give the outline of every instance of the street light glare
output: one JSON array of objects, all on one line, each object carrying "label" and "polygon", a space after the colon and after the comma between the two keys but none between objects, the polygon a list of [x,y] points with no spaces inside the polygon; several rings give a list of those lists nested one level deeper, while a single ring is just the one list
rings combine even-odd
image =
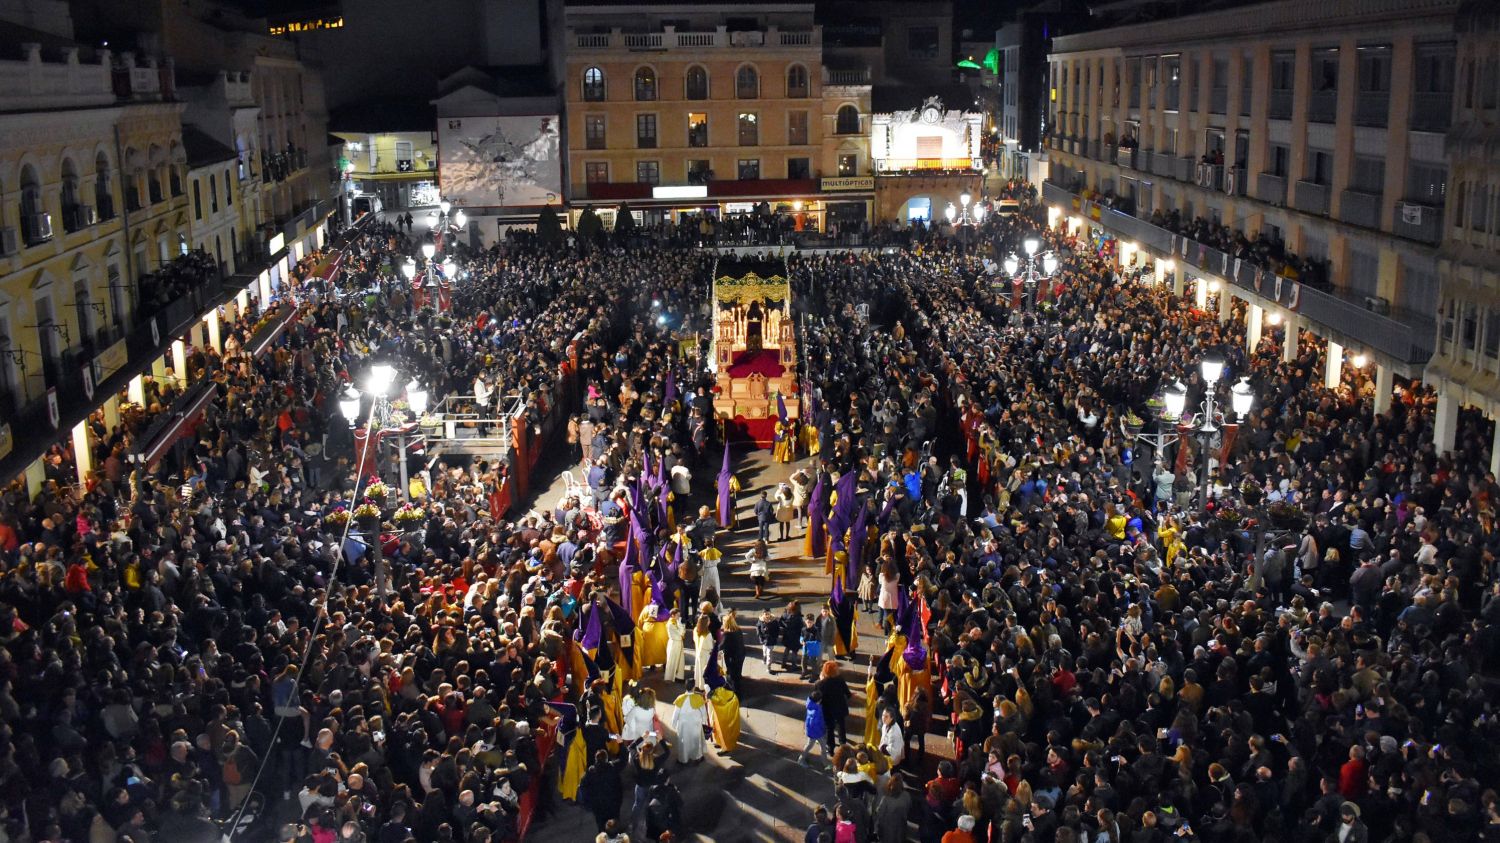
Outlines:
[{"label": "street light glare", "polygon": [[434,256],[436,252],[436,245],[430,241],[422,244],[421,250],[424,258],[430,261]]},{"label": "street light glare", "polygon": [[360,411],[361,399],[360,393],[350,385],[341,396],[338,402],[339,409],[344,418],[352,424],[357,420]]},{"label": "street light glare", "polygon": [[1013,276],[1016,275],[1019,269],[1019,262],[1016,256],[1013,254],[1008,256],[1004,260],[1004,267],[1007,275]]},{"label": "street light glare", "polygon": [[386,396],[394,382],[396,371],[395,367],[389,364],[377,364],[371,367],[368,383],[368,391],[377,396]]},{"label": "street light glare", "polygon": [[428,394],[414,378],[406,387],[408,402],[413,412],[419,416],[425,413],[428,405]]},{"label": "street light glare", "polygon": [[1042,260],[1043,271],[1046,276],[1050,277],[1056,274],[1058,270],[1058,257],[1054,254],[1050,252],[1043,255]]},{"label": "street light glare", "polygon": [[454,216],[454,223],[458,228],[462,228],[466,227],[467,219],[466,213],[462,210],[458,210]]},{"label": "street light glare", "polygon": [[1026,238],[1023,243],[1023,247],[1025,252],[1028,257],[1034,256],[1040,247],[1040,241],[1036,238]]},{"label": "street light glare", "polygon": [[1222,376],[1225,364],[1222,359],[1211,357],[1206,357],[1201,363],[1201,373],[1205,381],[1211,386],[1219,381]]}]

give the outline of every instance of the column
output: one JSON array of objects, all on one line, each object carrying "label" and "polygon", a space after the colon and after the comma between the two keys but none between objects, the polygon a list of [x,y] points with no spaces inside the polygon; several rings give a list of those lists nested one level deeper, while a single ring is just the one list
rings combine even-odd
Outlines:
[{"label": "column", "polygon": [[28,498],[34,499],[46,483],[46,469],[42,458],[38,458],[30,463],[24,471],[27,487]]},{"label": "column", "polygon": [[1217,291],[1217,310],[1218,320],[1221,324],[1229,322],[1232,312],[1233,295],[1229,288],[1215,280],[1212,284]]},{"label": "column", "polygon": [[119,398],[117,394],[113,394],[102,406],[107,431],[112,431],[118,428],[120,423],[119,412]]},{"label": "column", "polygon": [[80,484],[86,484],[88,476],[92,469],[92,461],[93,455],[89,446],[87,429],[85,421],[80,421],[71,431],[72,441],[77,472],[77,479]]},{"label": "column", "polygon": [[173,341],[171,348],[173,372],[179,385],[186,387],[189,375],[187,368],[185,351],[187,346],[181,338]]},{"label": "column", "polygon": [[1264,310],[1262,306],[1250,302],[1248,307],[1247,328],[1246,338],[1247,342],[1247,351],[1253,355],[1261,341]]},{"label": "column", "polygon": [[1158,287],[1164,283],[1167,275],[1167,261],[1163,259],[1158,258],[1154,260],[1153,270],[1155,283]]},{"label": "column", "polygon": [[1204,279],[1198,278],[1195,282],[1195,292],[1194,294],[1196,307],[1200,310],[1206,310],[1207,306],[1207,284]]},{"label": "column", "polygon": [[[1389,412],[1393,396],[1393,373],[1389,366],[1377,363],[1376,368],[1374,406],[1374,411],[1378,414],[1384,414]],[[1500,430],[1500,425],[1497,425],[1497,430]]]},{"label": "column", "polygon": [[219,313],[217,309],[213,309],[205,317],[207,328],[208,344],[217,352],[222,353],[223,349],[221,337],[221,327]]},{"label": "column", "polygon": [[1340,384],[1344,350],[1340,344],[1329,340],[1327,346],[1324,380],[1325,387],[1329,389],[1336,389]]},{"label": "column", "polygon": [[1300,317],[1288,313],[1284,318],[1284,328],[1285,340],[1283,344],[1283,351],[1282,358],[1284,363],[1292,363],[1296,361],[1298,356],[1300,325]]},{"label": "column", "polygon": [[[143,376],[138,374],[128,382],[127,395],[129,402],[138,406],[144,405]],[[159,360],[154,365],[159,365]]]},{"label": "column", "polygon": [[1460,405],[1448,387],[1441,387],[1438,396],[1434,427],[1434,445],[1440,455],[1451,451],[1455,445],[1457,414]]},{"label": "column", "polygon": [[1173,295],[1180,297],[1184,294],[1185,288],[1185,273],[1172,262],[1167,269],[1172,274]]}]

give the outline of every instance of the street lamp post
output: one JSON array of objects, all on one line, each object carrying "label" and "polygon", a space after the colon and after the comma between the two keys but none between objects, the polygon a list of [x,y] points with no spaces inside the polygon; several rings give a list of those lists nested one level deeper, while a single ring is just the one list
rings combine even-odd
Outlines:
[{"label": "street lamp post", "polygon": [[[1199,444],[1202,455],[1202,475],[1200,479],[1199,510],[1207,508],[1211,448],[1221,435],[1220,427],[1226,423],[1226,417],[1217,404],[1217,390],[1223,374],[1224,360],[1215,356],[1208,356],[1200,362],[1200,372],[1206,384],[1204,401],[1197,414],[1182,417],[1181,423],[1185,433],[1191,434]],[[1249,414],[1254,401],[1254,396],[1247,378],[1242,378],[1230,388],[1231,410],[1240,421]],[[1180,382],[1167,392],[1168,406],[1184,407],[1186,402],[1186,388]]]},{"label": "street lamp post", "polygon": [[[360,486],[366,474],[366,460],[380,430],[384,427],[390,416],[389,393],[395,381],[396,369],[393,365],[381,363],[372,366],[363,390],[357,389],[352,385],[344,392],[338,402],[341,413],[352,427],[356,427],[364,398],[371,398],[371,409],[366,424],[365,437],[356,456],[356,475],[353,499],[358,506]],[[377,521],[373,529],[374,536],[364,535],[376,568],[374,574],[378,600],[383,601],[386,589],[386,574]]]},{"label": "street lamp post", "polygon": [[1007,276],[1026,285],[1030,306],[1035,307],[1036,286],[1040,281],[1050,279],[1056,276],[1059,270],[1059,261],[1054,251],[1048,251],[1038,254],[1041,244],[1037,238],[1029,237],[1023,241],[1024,260],[1013,253],[1004,259],[1003,267]]}]

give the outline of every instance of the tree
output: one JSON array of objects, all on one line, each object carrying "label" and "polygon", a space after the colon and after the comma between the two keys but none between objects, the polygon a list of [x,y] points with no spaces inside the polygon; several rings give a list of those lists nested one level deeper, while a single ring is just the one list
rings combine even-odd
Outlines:
[{"label": "tree", "polygon": [[616,218],[616,222],[614,230],[617,237],[628,236],[634,233],[636,226],[632,211],[627,203],[620,206]]},{"label": "tree", "polygon": [[537,230],[538,241],[545,247],[551,248],[560,244],[563,239],[563,234],[560,221],[556,210],[553,206],[549,205],[544,207],[538,219]]},{"label": "tree", "polygon": [[597,244],[602,237],[604,231],[602,222],[592,208],[587,208],[581,214],[578,222],[576,234],[580,242],[592,245]]}]

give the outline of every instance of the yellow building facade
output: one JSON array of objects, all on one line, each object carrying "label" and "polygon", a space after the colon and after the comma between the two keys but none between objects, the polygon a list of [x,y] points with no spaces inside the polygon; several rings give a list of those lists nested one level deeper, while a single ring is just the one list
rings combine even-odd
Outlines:
[{"label": "yellow building facade", "polygon": [[798,228],[822,228],[829,200],[863,207],[868,198],[858,194],[825,197],[821,180],[868,173],[869,78],[828,80],[823,68],[821,30],[814,22],[811,4],[758,8],[737,7],[569,6],[566,11],[564,91],[569,197],[575,207],[618,205],[627,200],[651,222],[690,212],[733,213],[763,202],[798,215]]}]

